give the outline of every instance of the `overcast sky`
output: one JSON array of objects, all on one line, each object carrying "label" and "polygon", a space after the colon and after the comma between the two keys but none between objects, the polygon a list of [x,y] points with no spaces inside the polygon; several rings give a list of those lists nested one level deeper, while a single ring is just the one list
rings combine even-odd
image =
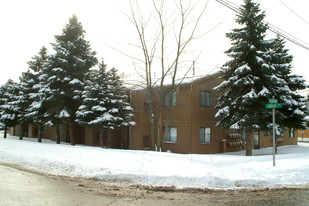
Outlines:
[{"label": "overcast sky", "polygon": [[[1,27],[0,38],[0,68],[1,70],[0,81],[1,86],[9,79],[17,81],[22,72],[28,69],[26,62],[36,55],[42,46],[46,46],[49,50],[49,54],[53,53],[50,44],[55,42],[54,35],[60,35],[64,25],[68,23],[68,19],[75,13],[83,25],[86,34],[86,39],[90,42],[91,46],[97,53],[97,59],[104,58],[106,64],[110,67],[115,67],[121,72],[134,73],[133,61],[122,53],[135,53],[134,48],[131,44],[137,40],[137,36],[134,27],[123,13],[129,13],[129,6],[128,1],[120,0],[44,0],[16,0],[4,1],[0,1],[0,23]],[[225,37],[225,33],[238,26],[234,24],[235,13],[215,0],[210,0],[205,14],[200,24],[200,31],[204,31],[211,30],[211,32],[192,43],[190,51],[196,50],[190,54],[199,55],[199,57],[196,62],[196,68],[199,74],[206,74],[218,68],[226,61],[226,56],[222,53],[230,47],[229,40]],[[266,9],[267,15],[266,20],[275,26],[309,44],[309,0],[256,0],[256,2],[261,3],[262,9]],[[308,61],[309,51],[293,44],[287,41],[287,46],[294,57],[294,64],[293,73],[302,75],[307,82],[309,82]],[[229,0],[238,5],[242,4],[242,0]],[[196,58],[191,56],[186,61]]]}]

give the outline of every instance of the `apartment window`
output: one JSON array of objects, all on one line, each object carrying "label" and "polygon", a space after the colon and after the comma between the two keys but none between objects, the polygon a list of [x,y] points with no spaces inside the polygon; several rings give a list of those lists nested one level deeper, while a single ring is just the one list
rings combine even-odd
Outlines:
[{"label": "apartment window", "polygon": [[41,133],[45,133],[46,131],[46,126],[42,126],[40,127]]},{"label": "apartment window", "polygon": [[108,129],[104,129],[103,133],[103,137],[106,138],[108,138],[109,134],[109,130]]},{"label": "apartment window", "polygon": [[201,127],[200,130],[200,143],[210,143],[211,141],[211,128],[207,127]]},{"label": "apartment window", "polygon": [[211,107],[212,105],[212,93],[207,91],[200,91],[200,106],[205,107]]},{"label": "apartment window", "polygon": [[164,103],[163,103],[165,107],[168,107],[170,104],[170,99],[172,99],[172,106],[175,107],[177,103],[176,91],[172,92],[165,92],[164,95]]},{"label": "apartment window", "polygon": [[289,128],[289,137],[292,138],[294,137],[294,129],[293,128]]},{"label": "apartment window", "polygon": [[149,136],[143,136],[143,148],[145,149],[149,149],[150,147],[150,145]]},{"label": "apartment window", "polygon": [[149,115],[149,109],[150,111],[149,104],[148,102],[144,102],[144,115]]},{"label": "apartment window", "polygon": [[272,129],[267,129],[269,130],[264,130],[264,136],[273,136],[273,132]]},{"label": "apartment window", "polygon": [[[176,143],[177,141],[177,128],[175,127],[168,127],[168,130],[165,138],[165,142],[169,142]],[[165,128],[164,129],[165,131]]]}]

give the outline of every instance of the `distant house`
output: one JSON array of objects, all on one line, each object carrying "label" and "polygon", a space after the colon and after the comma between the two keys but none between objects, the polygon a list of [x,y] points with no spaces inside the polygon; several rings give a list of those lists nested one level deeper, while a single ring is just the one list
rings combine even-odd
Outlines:
[{"label": "distant house", "polygon": [[[172,113],[164,146],[163,151],[170,151],[176,153],[193,153],[200,154],[221,153],[233,151],[239,151],[244,149],[244,142],[240,134],[232,130],[224,130],[216,125],[217,119],[214,117],[216,113],[215,105],[220,94],[214,91],[213,88],[222,82],[219,72],[215,74],[206,76],[190,82],[181,84],[177,90],[177,95],[174,95]],[[117,130],[106,130],[104,136],[104,145],[114,148],[120,148],[138,150],[148,150],[152,147],[150,137],[150,126],[148,114],[148,107],[146,99],[146,91],[142,89],[130,91],[130,103],[134,111],[134,116],[132,120],[137,124],[129,128],[123,127]],[[76,141],[77,144],[82,144],[95,146],[99,145],[99,128],[76,127],[79,135]],[[258,149],[272,146],[272,134],[267,131],[255,131],[252,135],[252,148]],[[278,139],[278,145],[297,145],[297,139],[294,130],[290,129],[289,131],[285,131]],[[51,127],[43,128],[42,137],[55,140],[55,128]],[[36,137],[38,128],[34,125],[29,125],[26,129],[28,137]],[[66,126],[62,125],[60,129],[61,141],[67,141],[68,133]],[[166,106],[163,110],[162,126],[164,125],[167,108]],[[163,105],[168,105],[167,95],[164,95]],[[17,126],[13,131],[15,135],[19,135],[19,130]],[[106,145],[108,136],[111,140],[110,145]],[[168,92],[169,86],[164,89]]]}]

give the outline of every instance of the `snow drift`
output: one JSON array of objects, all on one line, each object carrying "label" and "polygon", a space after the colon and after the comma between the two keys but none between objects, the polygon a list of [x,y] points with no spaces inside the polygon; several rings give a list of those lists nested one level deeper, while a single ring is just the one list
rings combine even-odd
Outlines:
[{"label": "snow drift", "polygon": [[74,146],[63,143],[59,145],[49,140],[43,139],[43,143],[36,143],[37,139],[25,138],[22,142],[16,137],[8,136],[7,139],[0,138],[0,162],[12,163],[24,166],[26,168],[50,174],[74,177],[90,178],[94,178],[102,180],[126,182],[137,184],[161,186],[175,186],[179,188],[188,187],[222,189],[231,189],[257,187],[309,185],[309,143],[300,143],[296,146],[283,146],[278,148],[278,154],[276,157],[276,167],[272,167],[272,148],[261,149],[253,151],[253,156],[246,157],[244,151],[231,153],[208,155],[161,153],[149,151],[140,151],[109,149],[105,149],[80,145]]}]

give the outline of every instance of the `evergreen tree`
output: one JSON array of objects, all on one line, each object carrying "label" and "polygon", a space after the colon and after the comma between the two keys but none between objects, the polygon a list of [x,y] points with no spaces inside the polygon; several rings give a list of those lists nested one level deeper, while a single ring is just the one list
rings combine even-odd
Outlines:
[{"label": "evergreen tree", "polygon": [[39,77],[41,81],[41,88],[38,93],[41,94],[41,101],[38,101],[39,104],[37,109],[45,113],[43,115],[45,121],[44,125],[49,126],[56,126],[56,140],[57,144],[60,144],[60,132],[59,128],[60,124],[68,124],[68,120],[69,116],[68,112],[65,106],[65,97],[66,99],[65,87],[70,79],[69,78],[65,79],[67,75],[66,71],[60,68],[53,68],[49,65],[52,63],[48,60],[46,69],[45,67]]},{"label": "evergreen tree", "polygon": [[18,122],[20,126],[20,140],[22,140],[24,135],[24,127],[33,122],[31,117],[28,114],[28,109],[31,104],[32,104],[33,100],[33,96],[37,91],[38,90],[34,89],[34,85],[36,84],[35,78],[35,74],[33,74],[29,69],[27,72],[23,72],[19,79],[20,79],[20,83],[16,85],[20,86],[19,87],[19,91],[17,96],[14,98],[19,100],[14,102],[15,107],[19,109],[18,112]]},{"label": "evergreen tree", "polygon": [[[226,35],[232,42],[232,46],[226,53],[232,59],[225,64],[222,70],[224,80],[215,90],[223,92],[216,106],[218,110],[216,117],[220,118],[217,125],[227,129],[237,129],[246,132],[246,155],[252,155],[251,142],[250,134],[256,130],[264,130],[272,127],[272,114],[271,110],[266,110],[265,105],[273,96],[284,103],[284,107],[282,111],[293,111],[289,114],[297,112],[296,107],[302,106],[302,104],[294,104],[294,109],[288,105],[288,100],[298,100],[291,90],[284,94],[284,90],[290,90],[288,84],[292,84],[294,76],[289,75],[290,64],[291,59],[285,51],[280,54],[279,47],[274,45],[279,42],[275,40],[265,40],[266,32],[269,26],[263,20],[265,16],[265,12],[261,12],[258,5],[251,0],[245,0],[243,6],[241,6],[241,12],[236,18],[236,22],[244,27],[236,29]],[[287,117],[284,112],[277,111],[278,120],[283,123],[285,122]],[[290,99],[289,95],[295,96]],[[287,64],[285,68],[283,64]],[[297,79],[301,82],[303,80]]]},{"label": "evergreen tree", "polygon": [[45,117],[49,118],[51,124],[56,125],[57,131],[60,123],[64,123],[69,126],[70,140],[72,145],[75,145],[74,130],[75,113],[81,104],[81,96],[84,86],[85,75],[89,70],[92,67],[97,64],[97,60],[95,56],[95,52],[91,50],[89,42],[85,40],[83,27],[75,15],[73,16],[65,26],[61,35],[55,36],[56,40],[56,43],[52,44],[54,49],[57,52],[53,55],[49,56],[46,68],[43,71],[43,76],[41,75],[44,82],[44,86],[41,91],[43,91],[47,110]]},{"label": "evergreen tree", "polygon": [[26,116],[33,124],[37,124],[38,126],[38,132],[37,136],[38,138],[38,142],[41,142],[41,129],[45,124],[48,120],[46,119],[44,115],[46,112],[46,108],[44,102],[44,95],[41,90],[43,88],[43,84],[42,80],[47,76],[42,73],[42,72],[45,67],[48,60],[47,48],[43,47],[42,47],[38,54],[33,57],[31,61],[27,62],[29,67],[32,71],[32,79],[33,83],[32,85],[32,89],[29,94],[29,99],[31,99],[31,103],[26,110],[27,112]]},{"label": "evergreen tree", "polygon": [[[0,89],[0,104],[1,105],[5,105],[3,104],[5,103],[3,98],[4,96],[5,90],[4,86],[1,86]],[[0,130],[6,130],[5,126],[5,124],[1,122],[1,115],[2,111],[1,106],[0,107]],[[5,132],[5,138],[6,136],[6,131]]]},{"label": "evergreen tree", "polygon": [[[87,85],[83,93],[83,104],[79,108],[77,112],[77,122],[80,124],[90,126],[97,126],[101,128],[100,135],[100,139],[101,145],[103,148],[103,131],[107,129],[115,129],[121,126],[129,126],[135,124],[130,121],[133,111],[128,102],[124,87],[122,86],[122,82],[117,74],[117,70],[113,68],[109,71],[106,70],[106,66],[103,61],[99,66],[99,70],[97,71],[95,70],[90,73],[92,79],[87,81]],[[109,145],[110,139],[108,139],[108,147]]]},{"label": "evergreen tree", "polygon": [[118,74],[118,72],[116,68],[112,68],[109,72],[109,87],[108,99],[108,112],[114,116],[114,119],[109,124],[111,128],[116,128],[122,126],[128,126],[133,125],[136,123],[130,121],[130,120],[133,115],[133,110],[130,105],[128,101],[128,95],[127,97],[125,86],[124,88],[123,83]]},{"label": "evergreen tree", "polygon": [[101,147],[103,147],[103,134],[104,130],[108,129],[105,119],[105,114],[107,109],[106,106],[106,102],[108,86],[108,73],[106,69],[106,66],[103,61],[99,65],[99,70],[94,70],[90,71],[87,75],[87,79],[84,91],[82,97],[83,100],[81,105],[76,113],[77,118],[76,121],[81,125],[92,127],[97,126],[101,128],[100,133],[100,139]]},{"label": "evergreen tree", "polygon": [[246,155],[252,155],[250,132],[251,133],[262,128],[266,128],[269,123],[270,111],[265,110],[265,102],[269,93],[266,84],[271,82],[271,74],[269,66],[264,63],[264,59],[269,57],[267,51],[269,44],[264,40],[266,32],[268,28],[267,24],[262,23],[266,12],[260,12],[259,5],[249,0],[245,0],[245,4],[240,7],[241,13],[236,18],[236,22],[244,27],[233,29],[231,33],[227,33],[227,37],[231,39],[232,43],[232,47],[225,53],[233,59],[224,65],[223,71],[224,81],[215,90],[224,92],[219,99],[216,107],[218,110],[216,117],[221,117],[217,125],[227,129],[237,129],[246,131]]},{"label": "evergreen tree", "polygon": [[28,66],[32,71],[37,73],[41,71],[43,71],[42,70],[48,59],[48,57],[47,48],[43,46],[40,50],[38,54],[38,55],[33,56],[31,61],[27,62]]},{"label": "evergreen tree", "polygon": [[[107,122],[108,128],[110,129],[114,129],[118,128],[122,126],[131,126],[135,125],[135,122],[131,122],[130,120],[133,116],[133,110],[128,101],[128,97],[126,94],[126,90],[118,74],[117,73],[117,69],[113,68],[109,71],[108,79],[109,81],[107,96],[106,106],[107,110],[105,114]],[[108,147],[110,143],[110,136],[108,136]]]},{"label": "evergreen tree", "polygon": [[269,53],[271,57],[271,63],[275,69],[275,74],[279,81],[275,86],[274,84],[275,89],[272,91],[272,95],[276,97],[279,102],[283,103],[283,108],[276,111],[276,122],[279,126],[280,131],[281,133],[288,128],[305,129],[305,123],[304,119],[306,115],[307,109],[306,104],[306,100],[307,99],[296,93],[297,90],[301,90],[306,88],[307,86],[304,79],[300,76],[291,74],[293,56],[288,53],[289,52],[285,47],[285,43],[283,39],[278,36],[272,43],[272,47]]},{"label": "evergreen tree", "polygon": [[8,80],[7,83],[2,86],[0,90],[1,90],[1,94],[0,101],[1,102],[0,109],[0,122],[4,125],[5,129],[4,138],[6,138],[7,132],[6,132],[8,127],[15,127],[18,122],[18,114],[19,109],[16,105],[16,96],[18,96],[19,90],[18,84],[12,81],[13,80]]}]

